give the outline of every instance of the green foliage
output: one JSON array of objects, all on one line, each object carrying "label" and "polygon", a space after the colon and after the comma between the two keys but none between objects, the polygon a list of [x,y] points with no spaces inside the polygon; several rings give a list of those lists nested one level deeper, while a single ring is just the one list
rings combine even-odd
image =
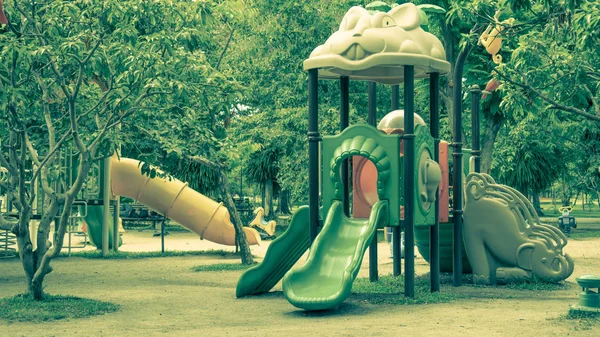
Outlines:
[{"label": "green foliage", "polygon": [[203,265],[197,266],[190,268],[195,272],[205,272],[226,271],[234,271],[245,270],[258,264],[258,263],[247,264],[233,263],[222,263],[218,264]]},{"label": "green foliage", "polygon": [[282,149],[274,146],[272,147],[263,148],[255,152],[251,153],[245,167],[245,173],[251,182],[262,184],[268,180],[275,180],[279,171],[278,163],[279,159],[282,154]]},{"label": "green foliage", "polygon": [[35,323],[56,321],[66,319],[73,319],[101,315],[118,311],[121,306],[108,302],[70,296],[54,295],[46,295],[44,299],[40,301],[33,300],[30,295],[16,295],[16,296],[0,299],[0,319],[10,322],[22,322]]},{"label": "green foliage", "polygon": [[557,132],[552,129],[559,127],[550,123],[543,125],[534,123],[530,118],[519,123],[510,130],[497,149],[495,176],[503,183],[516,188],[527,195],[530,188],[533,192],[540,192],[550,187],[566,168],[564,158],[566,148],[562,147],[555,141]]},{"label": "green foliage", "polygon": [[214,195],[216,190],[218,189],[218,185],[219,173],[215,170],[185,158],[179,160],[176,167],[172,172],[181,180],[187,182],[189,187],[201,193],[209,195]]}]

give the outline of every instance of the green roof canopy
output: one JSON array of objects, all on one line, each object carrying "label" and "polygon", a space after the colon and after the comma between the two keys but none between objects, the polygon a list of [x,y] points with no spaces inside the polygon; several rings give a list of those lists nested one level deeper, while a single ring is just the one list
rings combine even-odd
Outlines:
[{"label": "green roof canopy", "polygon": [[324,44],[315,48],[308,59],[304,61],[304,70],[319,68],[319,78],[332,79],[347,76],[354,80],[365,80],[388,84],[394,84],[401,83],[404,77],[404,65],[411,65],[415,67],[415,78],[429,77],[428,73],[437,72],[447,74],[450,70],[450,65],[446,60],[445,50],[439,39],[421,28],[419,10],[412,2],[394,7],[388,13],[378,12],[371,15],[367,10],[361,7],[352,7],[346,14],[341,22],[339,30],[333,33]]}]

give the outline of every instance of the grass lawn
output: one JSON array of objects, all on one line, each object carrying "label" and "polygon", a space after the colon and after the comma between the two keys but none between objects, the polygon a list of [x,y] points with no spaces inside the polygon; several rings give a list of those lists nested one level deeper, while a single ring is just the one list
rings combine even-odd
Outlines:
[{"label": "grass lawn", "polygon": [[[591,218],[600,218],[600,208],[597,204],[590,205],[586,205],[585,211],[579,200],[578,203],[572,207],[571,215],[576,217]],[[556,205],[556,211],[552,204],[551,200],[543,199],[541,201],[541,206],[546,216],[550,217],[553,216],[559,217],[562,213],[558,210],[561,206],[559,202]]]},{"label": "grass lawn", "polygon": [[0,318],[10,322],[45,322],[66,319],[89,317],[118,311],[120,306],[116,304],[90,299],[71,296],[53,295],[46,294],[43,301],[34,301],[31,296],[25,295],[17,295],[12,297],[0,298]]}]

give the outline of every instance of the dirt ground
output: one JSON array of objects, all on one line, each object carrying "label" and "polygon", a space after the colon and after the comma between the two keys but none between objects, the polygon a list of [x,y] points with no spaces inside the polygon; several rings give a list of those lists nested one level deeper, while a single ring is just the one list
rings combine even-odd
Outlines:
[{"label": "dirt ground", "polygon": [[[600,336],[600,325],[588,326],[562,318],[567,312],[570,304],[576,304],[579,290],[575,282],[575,276],[588,273],[600,274],[600,238],[571,240],[565,249],[576,261],[575,272],[568,281],[568,290],[542,292],[511,290],[503,288],[484,288],[476,298],[458,300],[444,304],[410,305],[373,305],[351,296],[339,310],[319,313],[307,313],[297,309],[287,302],[281,292],[280,284],[269,294],[241,299],[235,299],[235,287],[241,271],[213,272],[192,272],[189,268],[199,265],[219,263],[235,263],[239,260],[207,256],[200,256],[123,260],[91,260],[80,258],[62,258],[53,262],[55,271],[46,278],[46,292],[92,298],[120,304],[122,309],[118,312],[90,318],[44,323],[0,323],[0,336],[251,336],[417,336]],[[17,259],[0,260],[0,297],[16,295],[24,291],[23,272]],[[165,240],[167,249],[190,250],[220,249],[225,247],[200,241],[192,233],[172,232]],[[125,244],[121,250],[160,250],[160,237],[152,237],[152,231],[129,231],[124,237]],[[381,243],[379,249],[379,266],[381,275],[390,273],[392,267],[387,244]],[[443,284],[441,291],[479,293],[477,288],[467,286],[458,288]],[[417,274],[426,274],[430,266],[419,256],[416,261]],[[365,262],[358,277],[368,277],[368,266]],[[265,246],[252,248],[256,255],[263,256]]]}]

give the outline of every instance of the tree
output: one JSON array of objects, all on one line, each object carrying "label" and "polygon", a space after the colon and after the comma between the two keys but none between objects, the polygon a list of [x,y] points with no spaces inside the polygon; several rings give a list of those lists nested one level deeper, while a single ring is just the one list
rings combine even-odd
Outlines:
[{"label": "tree", "polygon": [[[229,44],[236,21],[244,19],[242,4],[234,1],[221,2],[215,7],[195,15],[194,7],[211,5],[208,3],[191,4],[186,1],[181,1],[184,11],[180,14],[185,22],[180,34],[173,36],[163,36],[164,32],[151,32],[151,35],[182,42],[181,48],[169,48],[167,54],[169,59],[180,60],[174,64],[178,72],[173,76],[177,86],[177,90],[157,103],[161,113],[150,111],[139,113],[128,123],[123,125],[127,138],[123,140],[124,153],[137,158],[143,158],[150,162],[160,162],[163,169],[179,179],[189,182],[190,186],[202,193],[215,197],[221,197],[231,214],[236,231],[236,236],[241,252],[242,263],[252,263],[253,259],[242,227],[243,225],[233,203],[227,178],[227,172],[232,168],[227,151],[232,147],[226,132],[230,118],[230,112],[242,96],[243,88],[232,76],[220,69],[221,61],[230,49]],[[166,15],[173,15],[168,11],[157,13],[157,20]],[[202,29],[203,24],[212,29]],[[224,35],[226,42],[221,43]]]},{"label": "tree", "polygon": [[272,203],[274,191],[274,186],[279,169],[277,163],[279,159],[281,150],[275,146],[263,148],[252,153],[249,160],[246,165],[246,176],[248,176],[250,181],[261,185],[263,190],[263,207],[265,211],[265,216],[272,216]]},{"label": "tree", "polygon": [[[51,261],[61,250],[73,203],[87,176],[93,162],[112,154],[120,136],[114,129],[130,116],[160,110],[167,96],[171,103],[184,96],[201,92],[207,85],[222,89],[218,84],[211,84],[209,78],[219,76],[206,62],[205,56],[193,47],[210,15],[209,3],[181,1],[159,2],[117,1],[107,0],[78,2],[11,2],[4,7],[9,22],[0,33],[0,98],[2,141],[0,164],[8,170],[7,179],[0,182],[4,190],[12,191],[9,196],[18,213],[18,220],[15,224],[2,219],[1,228],[9,228],[16,234],[21,259],[27,280],[27,291],[36,299],[43,299],[43,278],[52,271]],[[32,187],[38,182],[43,187],[45,207],[36,234],[28,231],[36,196]],[[72,183],[62,174],[61,155],[70,146],[75,149],[78,160],[76,177]],[[48,239],[52,222],[58,216],[52,244]],[[32,246],[31,234],[37,235],[37,249]]]},{"label": "tree", "polygon": [[501,146],[497,150],[495,174],[501,182],[514,187],[526,196],[532,196],[536,210],[543,215],[539,199],[539,194],[550,187],[561,175],[566,170],[567,162],[563,159],[569,148],[563,141],[557,142],[560,137],[560,129],[564,127],[563,123],[546,120],[546,123],[540,123],[543,118],[540,114],[531,114],[529,117],[511,125],[510,129],[505,129],[506,133],[500,141]]},{"label": "tree", "polygon": [[517,48],[512,51],[511,63],[497,67],[496,72],[499,78],[507,83],[505,90],[524,97],[519,100],[522,104],[530,104],[534,101],[538,104],[544,104],[549,108],[569,114],[575,118],[583,118],[600,122],[599,88],[600,82],[600,57],[596,50],[600,37],[600,3],[587,1],[552,1],[548,3],[533,2],[528,6],[533,17],[530,21],[528,29],[520,34]]}]

